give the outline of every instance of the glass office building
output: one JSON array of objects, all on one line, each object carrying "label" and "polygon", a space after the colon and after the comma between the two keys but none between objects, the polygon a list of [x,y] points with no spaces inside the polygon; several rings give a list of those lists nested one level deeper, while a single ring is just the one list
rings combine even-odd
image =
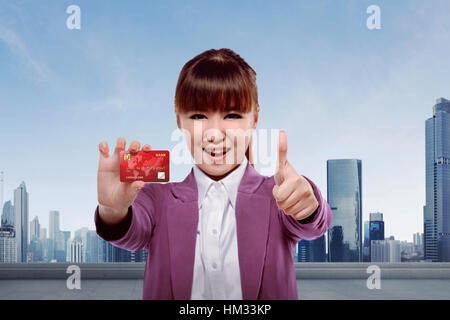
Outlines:
[{"label": "glass office building", "polygon": [[364,230],[363,253],[363,262],[370,262],[370,242],[369,225],[369,221],[365,221],[364,224]]},{"label": "glass office building", "polygon": [[326,262],[326,248],[325,235],[323,235],[317,239],[311,240],[301,240],[297,245],[297,251],[296,262]]},{"label": "glass office building", "polygon": [[333,212],[333,219],[328,231],[328,262],[362,262],[362,208],[361,193],[362,189],[361,184],[361,160],[352,159],[327,160],[327,200]]},{"label": "glass office building", "polygon": [[17,262],[27,262],[28,240],[28,230],[29,224],[28,220],[29,212],[28,206],[29,202],[29,195],[26,189],[25,183],[23,181],[18,188],[14,190],[14,208],[15,214],[14,219],[16,240],[17,255],[16,253]]},{"label": "glass office building", "polygon": [[439,98],[433,108],[433,117],[426,120],[425,124],[426,172],[426,204],[424,208],[424,251],[425,259],[431,261],[450,262],[450,101],[443,98]]}]

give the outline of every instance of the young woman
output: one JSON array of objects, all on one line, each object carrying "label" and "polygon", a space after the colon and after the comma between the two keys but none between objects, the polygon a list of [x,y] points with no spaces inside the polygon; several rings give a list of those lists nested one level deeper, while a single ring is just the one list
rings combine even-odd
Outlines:
[{"label": "young woman", "polygon": [[[279,138],[279,161],[276,175],[269,177],[260,175],[253,167],[251,133],[256,128],[259,111],[255,71],[237,54],[229,49],[210,49],[187,62],[181,71],[175,92],[175,110],[178,127],[184,131],[195,164],[187,177],[181,182],[162,184],[141,182],[121,183],[119,177],[119,155],[126,145],[125,138],[119,138],[114,152],[110,157],[107,142],[99,144],[100,156],[98,175],[98,205],[95,212],[96,229],[99,236],[116,246],[131,251],[146,249],[148,253],[144,282],[143,299],[298,299],[293,253],[295,245],[302,239],[311,240],[323,235],[329,227],[332,217],[330,208],[313,182],[295,171],[287,160],[287,135],[282,131]],[[141,147],[139,141],[132,141],[128,149],[136,153]],[[142,150],[151,151],[150,145],[144,145]]]}]

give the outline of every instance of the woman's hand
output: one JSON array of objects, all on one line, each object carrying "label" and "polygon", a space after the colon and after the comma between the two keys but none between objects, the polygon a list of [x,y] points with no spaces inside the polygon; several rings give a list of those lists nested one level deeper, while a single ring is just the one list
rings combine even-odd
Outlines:
[{"label": "woman's hand", "polygon": [[285,214],[293,216],[297,220],[302,220],[308,217],[317,209],[319,205],[311,185],[302,175],[298,174],[292,166],[287,160],[287,137],[285,131],[280,131],[279,140],[278,168],[274,177],[276,183],[273,189],[273,194],[277,202],[279,209],[284,211]]},{"label": "woman's hand", "polygon": [[[99,143],[99,149],[100,155],[97,180],[97,187],[99,208],[99,212],[104,222],[112,224],[120,222],[126,215],[129,207],[133,202],[137,196],[138,192],[146,185],[143,181],[124,182],[120,182],[120,163],[119,156],[121,151],[125,150],[126,142],[125,138],[118,138],[114,152],[110,156],[108,145],[106,141]],[[132,141],[128,150],[132,153],[136,153],[140,150],[140,145],[139,141]],[[151,145],[144,145],[142,150],[147,152],[151,150]]]}]

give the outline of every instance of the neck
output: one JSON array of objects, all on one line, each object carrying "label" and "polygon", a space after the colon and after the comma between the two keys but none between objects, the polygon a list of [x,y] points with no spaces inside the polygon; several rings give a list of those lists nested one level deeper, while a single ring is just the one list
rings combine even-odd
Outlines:
[{"label": "neck", "polygon": [[233,169],[222,175],[216,176],[211,175],[205,172],[206,175],[210,178],[215,181],[218,181],[224,178],[228,175],[234,171],[238,168],[240,164],[236,165]]}]

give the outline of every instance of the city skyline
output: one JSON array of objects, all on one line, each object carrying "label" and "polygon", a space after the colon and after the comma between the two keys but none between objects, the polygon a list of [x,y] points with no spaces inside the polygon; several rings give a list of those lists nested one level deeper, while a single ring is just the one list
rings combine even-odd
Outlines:
[{"label": "city skyline", "polygon": [[[16,3],[0,0],[0,87],[1,137],[5,136],[0,170],[4,171],[4,202],[12,199],[12,191],[24,180],[30,195],[30,219],[37,215],[43,224],[48,225],[48,211],[57,209],[62,217],[62,230],[94,229],[94,211],[97,204],[96,176],[98,164],[98,143],[106,140],[111,147],[121,135],[130,143],[134,139],[150,144],[155,149],[172,149],[174,142],[169,138],[176,126],[173,101],[176,82],[182,66],[196,55],[211,48],[230,48],[242,56],[256,71],[260,109],[258,128],[286,130],[288,140],[288,159],[298,171],[314,181],[324,195],[326,191],[326,159],[359,159],[363,162],[362,191],[362,221],[368,220],[369,212],[383,212],[386,223],[386,235],[410,241],[413,234],[423,230],[423,207],[425,203],[425,119],[429,118],[436,98],[449,97],[447,53],[450,45],[450,22],[446,14],[450,9],[449,1],[375,1],[381,11],[381,30],[369,30],[366,25],[368,1],[351,1],[337,5],[332,1],[309,1],[263,2],[256,8],[249,2],[204,3],[195,1],[183,4],[176,2],[152,3],[141,1],[118,3],[79,1],[81,12],[81,30],[69,30],[66,25],[68,4],[45,0]],[[182,181],[191,168],[188,164],[171,167],[171,181]]]},{"label": "city skyline", "polygon": [[[47,223],[48,228],[44,228],[49,234],[48,239],[56,240],[56,232],[63,231],[60,227],[60,217],[59,215],[60,211],[53,209],[54,210],[49,210],[48,215]],[[330,163],[337,161],[339,162],[351,160],[349,161],[357,161],[359,169],[359,176],[361,176],[361,161],[356,159],[331,159],[326,161]],[[4,208],[8,211],[7,203],[12,203],[14,211],[16,210],[14,206],[14,202],[12,200],[8,200],[1,204],[0,205],[0,217],[3,218]],[[96,231],[91,229],[87,226],[80,226],[82,227],[72,230],[67,230],[74,235],[72,239],[76,238],[75,233],[80,230],[85,229],[91,231]],[[43,225],[42,220],[40,215],[29,215],[27,219],[31,222],[37,218],[41,227]],[[362,222],[367,220],[361,218],[360,225],[360,236],[361,246],[363,243],[363,237],[365,234],[362,227]],[[424,230],[419,230],[411,234],[411,239],[402,239],[400,240],[412,242],[414,241],[414,235],[418,232],[420,232]],[[27,186],[23,180],[20,185],[17,189]],[[361,260],[362,262],[362,246],[360,249]],[[333,213],[335,213],[337,209],[332,207]],[[332,226],[336,223],[336,219],[334,219]],[[375,213],[369,213],[369,217],[373,215]],[[390,234],[390,236],[397,236],[394,234]],[[328,188],[324,191],[328,192]],[[29,192],[25,191],[27,192],[27,199]]]},{"label": "city skyline", "polygon": [[[362,228],[361,211],[361,161],[356,159],[335,159],[327,161],[327,193],[335,218],[328,231],[327,241],[325,241],[325,234],[317,239],[310,241],[302,240],[294,247],[294,262],[391,262],[431,260],[425,255],[424,233],[413,233],[413,242],[401,241],[392,236],[385,239],[383,213],[370,213],[370,221],[364,221],[364,233]],[[85,227],[74,231],[71,238],[72,231],[62,231],[59,226],[60,222],[59,211],[53,209],[49,213],[49,238],[45,237],[47,229],[42,227],[37,216],[30,221],[28,227],[28,195],[24,180],[15,191],[15,206],[9,201],[5,202],[1,216],[0,241],[0,263],[21,262],[143,262],[148,254],[143,250],[132,252],[116,247],[101,238],[96,231]],[[17,222],[12,220],[13,214],[18,217]]]}]

